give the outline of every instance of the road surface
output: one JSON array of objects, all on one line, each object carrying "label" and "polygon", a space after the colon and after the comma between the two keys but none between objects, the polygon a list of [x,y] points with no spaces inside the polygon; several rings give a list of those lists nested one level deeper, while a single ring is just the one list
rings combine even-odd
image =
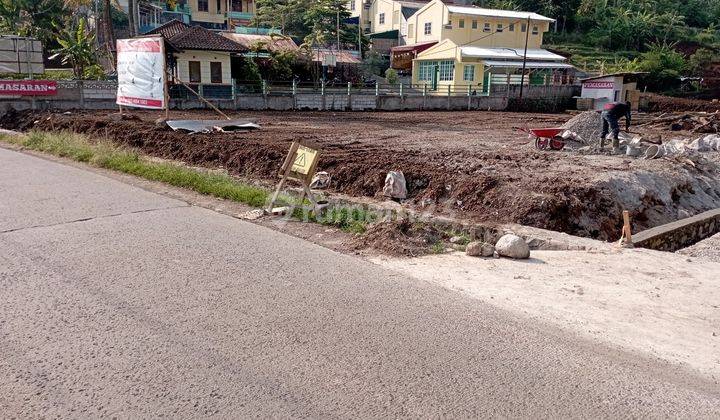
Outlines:
[{"label": "road surface", "polygon": [[611,416],[720,417],[720,393],[717,383],[671,366],[582,340],[549,326],[527,320],[432,284],[413,280],[351,256],[340,254],[284,234],[125,184],[93,172],[0,148],[0,410],[4,417],[206,417],[437,417],[441,416],[584,417]]}]

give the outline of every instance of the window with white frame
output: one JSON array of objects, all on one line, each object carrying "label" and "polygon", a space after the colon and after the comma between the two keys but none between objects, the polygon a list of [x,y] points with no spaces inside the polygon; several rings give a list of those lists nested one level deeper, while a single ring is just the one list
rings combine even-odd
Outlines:
[{"label": "window with white frame", "polygon": [[474,81],[475,66],[473,65],[464,65],[463,72],[463,80],[466,81]]},{"label": "window with white frame", "polygon": [[478,24],[477,20],[473,20],[471,26],[472,29],[476,29],[478,28]]},{"label": "window with white frame", "polygon": [[414,24],[408,24],[408,38],[414,38]]},{"label": "window with white frame", "polygon": [[463,28],[465,27],[465,23],[464,19],[460,19],[458,24],[459,28]]},{"label": "window with white frame", "polygon": [[537,35],[539,34],[539,30],[538,26],[533,26],[532,33],[533,35]]},{"label": "window with white frame", "polygon": [[526,32],[527,30],[527,24],[523,23],[522,25],[521,23],[521,32]]},{"label": "window with white frame", "polygon": [[491,32],[491,24],[486,22],[485,24],[484,22],[483,32]]},{"label": "window with white frame", "polygon": [[439,76],[438,81],[453,81],[454,65],[454,61],[450,60],[443,60],[438,63],[439,72]]},{"label": "window with white frame", "polygon": [[508,29],[510,32],[514,32],[515,30],[515,24],[513,23],[511,23],[508,28]]},{"label": "window with white frame", "polygon": [[381,26],[382,25],[385,23],[385,13],[379,13],[378,18],[378,22]]},{"label": "window with white frame", "polygon": [[350,10],[353,11],[355,10],[356,4],[355,6],[356,0],[351,0],[350,3]]},{"label": "window with white frame", "polygon": [[432,81],[434,72],[437,65],[437,61],[420,61],[418,68],[418,81]]},{"label": "window with white frame", "polygon": [[426,35],[430,35],[432,32],[432,22],[425,22],[424,25],[424,34]]},{"label": "window with white frame", "polygon": [[394,25],[398,25],[400,20],[399,17],[400,11],[398,10],[394,11],[393,12],[393,23]]},{"label": "window with white frame", "polygon": [[496,32],[503,32],[504,29],[502,24],[498,22]]}]

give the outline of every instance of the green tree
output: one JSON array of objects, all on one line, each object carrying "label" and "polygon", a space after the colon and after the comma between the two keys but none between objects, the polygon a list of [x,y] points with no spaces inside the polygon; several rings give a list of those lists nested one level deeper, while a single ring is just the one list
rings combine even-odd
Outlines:
[{"label": "green tree", "polygon": [[55,26],[63,22],[68,14],[63,0],[0,0],[0,31],[23,36],[32,36],[42,41],[44,45],[48,45],[53,39],[53,33]]},{"label": "green tree", "polygon": [[647,72],[646,80],[648,87],[652,90],[666,90],[670,87],[676,86],[680,77],[688,72],[688,66],[685,59],[681,54],[674,50],[674,45],[668,44],[656,44],[649,45],[649,50],[643,53],[629,65],[629,69],[634,71]]},{"label": "green tree", "polygon": [[720,60],[720,57],[714,52],[708,49],[698,49],[687,61],[687,67],[689,72],[694,76],[703,76],[705,72],[708,68],[709,64]]},{"label": "green tree", "polygon": [[312,0],[258,0],[256,11],[255,24],[268,27],[279,29],[282,34],[294,36],[298,38],[303,38],[307,35],[309,31],[305,23],[304,15],[308,9]]},{"label": "green tree", "polygon": [[95,36],[86,31],[86,19],[80,18],[77,23],[59,30],[57,34],[57,41],[61,46],[53,51],[55,54],[49,58],[61,57],[63,64],[68,64],[72,67],[75,79],[82,79],[86,68],[96,63],[94,47],[95,41]]},{"label": "green tree", "polygon": [[304,14],[303,18],[306,25],[309,29],[309,33],[305,38],[305,42],[312,46],[317,46],[328,47],[335,44],[336,48],[341,48],[336,44],[339,37],[341,44],[349,39],[356,39],[355,34],[350,31],[344,20],[350,17],[350,13],[346,7],[346,2],[342,0],[314,0]]}]

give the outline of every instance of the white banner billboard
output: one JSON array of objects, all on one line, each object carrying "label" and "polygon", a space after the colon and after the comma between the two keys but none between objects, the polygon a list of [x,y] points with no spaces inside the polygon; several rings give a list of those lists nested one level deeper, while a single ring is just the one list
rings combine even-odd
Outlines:
[{"label": "white banner billboard", "polygon": [[166,97],[165,93],[166,83],[164,44],[162,37],[145,37],[143,38],[125,39],[117,40],[117,59],[118,87],[116,103],[120,105],[156,109],[162,109],[166,107]]}]

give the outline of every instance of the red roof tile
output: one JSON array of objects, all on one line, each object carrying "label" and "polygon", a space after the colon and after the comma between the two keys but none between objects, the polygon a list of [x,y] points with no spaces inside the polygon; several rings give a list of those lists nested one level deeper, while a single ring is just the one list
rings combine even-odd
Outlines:
[{"label": "red roof tile", "polygon": [[239,44],[208,29],[198,26],[190,26],[177,20],[173,20],[147,33],[148,34],[161,34],[165,39],[168,44],[178,50],[203,50],[233,52],[246,52],[248,49]]}]

